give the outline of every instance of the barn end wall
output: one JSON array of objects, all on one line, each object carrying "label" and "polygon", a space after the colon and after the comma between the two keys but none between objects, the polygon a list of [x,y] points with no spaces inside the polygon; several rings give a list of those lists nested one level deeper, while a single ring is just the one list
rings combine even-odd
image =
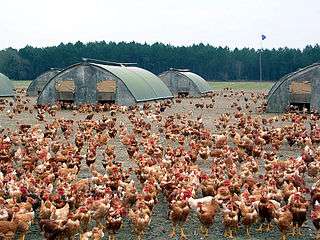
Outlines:
[{"label": "barn end wall", "polygon": [[313,71],[312,88],[311,97],[310,110],[311,110],[315,111],[319,113],[320,111],[320,66]]},{"label": "barn end wall", "polygon": [[0,97],[13,97],[14,95],[14,89],[12,81],[7,77],[4,75],[0,73]]},{"label": "barn end wall", "polygon": [[291,82],[292,81],[289,80],[285,81],[275,90],[271,96],[269,96],[267,108],[267,112],[274,113],[280,113],[285,111],[287,107],[290,103],[289,96],[289,86]]},{"label": "barn end wall", "polygon": [[51,70],[42,74],[32,81],[27,89],[27,93],[26,91],[27,96],[38,96],[38,95],[42,90],[47,83],[48,83],[50,79],[60,72],[59,70]]},{"label": "barn end wall", "polygon": [[74,102],[77,104],[93,103],[91,104],[97,103],[97,94],[96,87],[97,83],[103,80],[112,80],[116,81],[117,88],[116,89],[116,98],[115,103],[122,105],[130,105],[135,104],[135,100],[132,95],[128,90],[121,80],[109,72],[105,70],[98,67],[87,64],[78,64],[67,69],[62,72],[52,79],[45,87],[38,99],[38,104],[54,104],[57,100],[57,94],[55,88],[55,83],[64,80],[73,80],[75,84]]},{"label": "barn end wall", "polygon": [[[96,83],[97,83],[104,80],[112,80],[116,81],[116,92],[115,103],[119,104],[120,105],[132,105],[136,103],[135,99],[126,86],[123,82],[123,81],[109,72],[96,66],[91,66],[90,64],[90,66],[92,70],[91,75],[89,74],[88,78],[96,79]],[[94,90],[96,91],[96,86],[94,86]]]},{"label": "barn end wall", "polygon": [[297,73],[298,74],[293,74],[280,84],[277,89],[275,89],[269,97],[267,107],[267,112],[278,113],[285,112],[290,105],[290,85],[292,81],[299,82],[310,81],[312,90],[311,94],[310,109],[317,110],[319,111],[320,104],[319,101],[319,86],[320,82],[319,67],[313,67]]},{"label": "barn end wall", "polygon": [[183,92],[187,90],[188,88],[189,96],[199,96],[201,95],[197,89],[195,85],[191,80],[186,77],[175,72],[169,71],[168,71],[164,73],[160,75],[159,74],[160,79],[164,82],[174,95],[178,95],[179,92]]},{"label": "barn end wall", "polygon": [[171,91],[174,94],[176,94],[176,89],[174,89],[171,83],[171,79],[170,81],[172,73],[168,72],[166,72],[164,73],[159,75],[159,77],[167,86]]},{"label": "barn end wall", "polygon": [[54,104],[56,101],[56,94],[57,96],[55,89],[55,81],[54,79],[50,79],[52,80],[46,84],[43,89],[39,95],[37,100],[37,104],[44,105],[49,104]]},{"label": "barn end wall", "polygon": [[126,86],[122,81],[118,79],[117,82],[116,102],[117,104],[122,105],[126,105],[126,106],[135,104],[136,103],[135,99],[132,94],[131,94]]}]

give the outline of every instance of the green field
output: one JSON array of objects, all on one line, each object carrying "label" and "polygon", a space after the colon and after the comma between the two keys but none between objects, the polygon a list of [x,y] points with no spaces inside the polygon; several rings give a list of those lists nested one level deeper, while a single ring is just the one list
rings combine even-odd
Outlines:
[{"label": "green field", "polygon": [[[226,88],[226,87],[237,90],[268,90],[272,87],[273,83],[274,82],[261,82],[263,83],[257,82],[209,82],[213,89],[218,90]],[[27,80],[20,80],[18,81],[13,81],[15,87],[19,87],[19,88],[23,87],[27,88],[31,81]]]},{"label": "green field", "polygon": [[272,86],[275,83],[273,82],[210,82],[211,87],[216,90],[227,88],[226,87],[237,90],[269,90]]},{"label": "green field", "polygon": [[27,88],[31,82],[30,80],[15,80],[17,81],[12,81],[14,86],[14,87],[23,88]]}]

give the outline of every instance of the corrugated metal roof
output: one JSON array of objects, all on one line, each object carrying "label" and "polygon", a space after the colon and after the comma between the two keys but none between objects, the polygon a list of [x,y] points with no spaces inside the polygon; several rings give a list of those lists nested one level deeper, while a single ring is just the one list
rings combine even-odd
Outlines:
[{"label": "corrugated metal roof", "polygon": [[185,76],[191,80],[197,87],[200,92],[203,93],[207,93],[212,91],[212,89],[208,83],[208,82],[203,79],[203,78],[196,74],[191,72],[182,72],[184,71],[180,72],[179,73]]},{"label": "corrugated metal roof", "polygon": [[99,64],[91,63],[90,64],[97,66],[106,70],[110,72],[114,75],[122,80],[129,90],[137,102],[153,100],[159,99],[172,98],[173,96],[171,92],[165,84],[157,76],[150,72],[146,70],[136,67],[115,66]]},{"label": "corrugated metal roof", "polygon": [[14,96],[13,87],[13,85],[10,79],[4,75],[0,73],[0,97],[9,97]]}]

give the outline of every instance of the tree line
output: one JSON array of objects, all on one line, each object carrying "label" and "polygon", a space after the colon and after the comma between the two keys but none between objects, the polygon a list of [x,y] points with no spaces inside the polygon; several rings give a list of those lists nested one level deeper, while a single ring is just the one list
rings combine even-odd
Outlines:
[{"label": "tree line", "polygon": [[12,79],[33,79],[45,71],[51,68],[64,68],[80,61],[82,57],[85,57],[118,62],[135,62],[140,67],[147,69],[156,74],[158,74],[172,67],[177,68],[187,68],[208,80],[230,81],[235,80],[259,80],[259,55],[262,54],[263,80],[277,80],[286,74],[313,63],[320,61],[320,45],[312,46],[308,45],[303,49],[282,48],[272,49],[256,50],[252,48],[232,49],[225,47],[216,47],[209,45],[199,44],[195,44],[191,46],[174,46],[160,43],[148,44],[144,44],[133,42],[90,42],[86,44],[79,41],[75,43],[61,44],[57,46],[40,48],[28,46],[18,50],[12,48],[8,48],[0,51],[0,71]]}]

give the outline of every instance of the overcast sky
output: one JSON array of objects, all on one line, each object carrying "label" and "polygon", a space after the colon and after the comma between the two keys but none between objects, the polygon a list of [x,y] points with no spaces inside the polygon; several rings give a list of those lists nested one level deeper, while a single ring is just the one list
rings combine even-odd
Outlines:
[{"label": "overcast sky", "polygon": [[9,47],[20,48],[29,45],[40,47],[57,45],[62,42],[75,42],[79,40],[83,42],[96,41],[131,41],[152,43],[161,42],[176,45],[190,45],[194,43],[206,43],[216,46],[228,46],[232,48],[253,47],[260,48],[260,35],[264,34],[268,37],[263,42],[263,47],[268,48],[289,47],[302,48],[308,44],[313,45],[320,42],[320,0],[111,0],[1,0],[0,9],[0,49]]}]

